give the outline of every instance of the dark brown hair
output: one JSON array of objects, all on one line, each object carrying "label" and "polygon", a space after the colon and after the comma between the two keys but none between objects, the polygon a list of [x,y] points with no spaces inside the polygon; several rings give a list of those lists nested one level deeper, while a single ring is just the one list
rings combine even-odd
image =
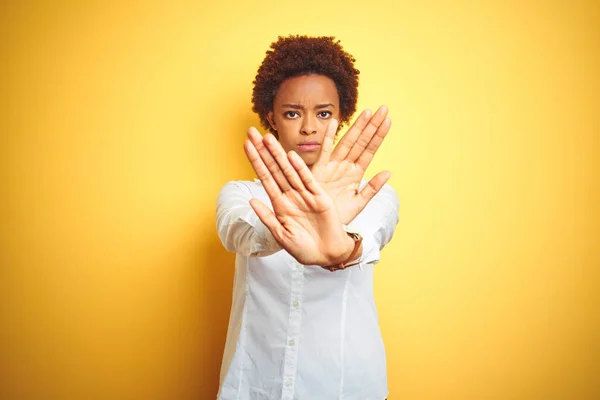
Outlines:
[{"label": "dark brown hair", "polygon": [[355,59],[343,49],[339,40],[335,41],[335,37],[312,37],[296,35],[285,37],[279,37],[277,41],[271,44],[253,82],[254,86],[252,95],[253,111],[257,113],[263,126],[277,136],[276,132],[271,127],[267,118],[268,113],[273,110],[273,103],[276,92],[283,81],[291,77],[309,74],[317,74],[326,76],[334,81],[339,95],[340,107],[339,127],[347,123],[355,112],[358,98],[358,83],[359,71],[354,66]]}]

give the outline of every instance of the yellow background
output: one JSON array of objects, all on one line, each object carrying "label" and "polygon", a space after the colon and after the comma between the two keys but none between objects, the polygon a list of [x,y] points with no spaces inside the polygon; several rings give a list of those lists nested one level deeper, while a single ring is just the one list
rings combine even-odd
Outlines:
[{"label": "yellow background", "polygon": [[401,200],[401,220],[376,272],[376,297],[388,358],[390,399],[600,399],[599,369],[600,151],[600,6],[594,1],[503,2],[275,1],[246,2],[240,0],[182,4],[146,2],[3,2],[0,9],[1,73],[1,109],[0,398],[9,400],[214,399],[231,298],[234,258],[221,247],[215,231],[215,196],[226,181],[253,177],[241,150],[246,128],[259,122],[250,110],[251,81],[271,41],[286,34],[335,35],[356,59],[361,72],[359,108],[389,105],[393,128],[369,173],[388,168]]}]

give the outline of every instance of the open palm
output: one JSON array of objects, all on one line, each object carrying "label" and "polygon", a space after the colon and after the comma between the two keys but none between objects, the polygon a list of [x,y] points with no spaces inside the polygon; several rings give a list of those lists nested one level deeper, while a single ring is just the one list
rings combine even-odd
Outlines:
[{"label": "open palm", "polygon": [[343,230],[334,202],[315,179],[302,159],[294,152],[286,153],[273,135],[269,134],[263,137],[252,127],[248,133],[249,139],[243,144],[247,156],[264,187],[272,203],[273,212],[259,199],[251,199],[250,204],[260,219],[268,228],[277,242],[297,260],[303,264],[322,265],[332,265],[345,261],[354,246],[352,241]]},{"label": "open palm", "polygon": [[338,124],[335,120],[330,123],[322,145],[322,150],[318,160],[312,167],[312,174],[333,201],[342,223],[347,224],[357,216],[384,185],[392,174],[386,170],[375,175],[361,191],[360,185],[367,168],[390,129],[391,121],[386,117],[388,111],[386,107],[382,107],[373,115],[367,110],[363,112],[333,150],[334,139]]}]

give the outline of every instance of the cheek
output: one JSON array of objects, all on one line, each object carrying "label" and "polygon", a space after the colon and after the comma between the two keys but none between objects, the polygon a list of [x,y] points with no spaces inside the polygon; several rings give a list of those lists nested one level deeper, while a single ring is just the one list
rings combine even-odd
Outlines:
[{"label": "cheek", "polygon": [[297,124],[297,120],[284,120],[277,123],[278,129],[279,142],[286,152],[295,148],[295,139],[297,135],[296,133],[298,130]]},{"label": "cheek", "polygon": [[334,112],[332,116],[332,118],[334,118],[338,121],[340,121],[340,115],[339,110],[338,112]]},{"label": "cheek", "polygon": [[280,143],[286,153],[290,151],[295,149],[295,145],[286,134],[285,136],[281,137],[280,138]]}]

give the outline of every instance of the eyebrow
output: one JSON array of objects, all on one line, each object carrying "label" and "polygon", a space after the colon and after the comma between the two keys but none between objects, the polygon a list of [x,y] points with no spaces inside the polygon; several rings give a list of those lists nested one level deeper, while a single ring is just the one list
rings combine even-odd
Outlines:
[{"label": "eyebrow", "polygon": [[[295,109],[304,110],[304,106],[297,104],[283,104],[282,107]],[[328,103],[324,104],[320,104],[316,106],[315,105],[315,109],[321,109],[330,107],[335,108],[335,106],[331,103]]]}]

